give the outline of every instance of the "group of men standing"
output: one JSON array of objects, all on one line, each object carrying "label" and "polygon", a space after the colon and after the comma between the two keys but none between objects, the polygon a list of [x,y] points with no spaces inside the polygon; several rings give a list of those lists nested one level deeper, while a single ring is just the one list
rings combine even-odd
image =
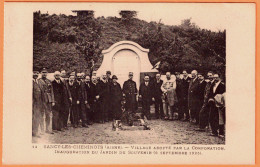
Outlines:
[{"label": "group of men standing", "polygon": [[[133,73],[129,74],[129,80],[124,83],[123,90],[117,80],[117,76],[113,75],[111,79],[111,72],[109,71],[99,79],[96,75],[86,75],[83,73],[78,73],[72,72],[67,79],[66,75],[66,71],[62,70],[61,72],[57,71],[54,74],[54,80],[50,81],[47,77],[48,71],[44,68],[41,72],[41,76],[39,79],[39,72],[34,70],[33,75],[33,136],[40,137],[39,133],[43,135],[44,129],[46,133],[53,134],[59,131],[63,131],[68,129],[68,119],[70,119],[71,125],[75,128],[80,126],[86,128],[96,122],[101,123],[120,119],[122,114],[122,100],[124,95],[127,101],[126,106],[127,110],[135,110],[136,106],[135,100],[132,96],[137,94],[136,83],[132,80],[133,76]],[[41,133],[37,132],[40,126]],[[45,117],[45,123],[43,122]]]},{"label": "group of men standing", "polygon": [[155,116],[157,119],[160,118],[164,120],[175,120],[188,121],[192,124],[198,125],[200,127],[194,130],[202,132],[207,130],[205,129],[209,127],[211,128],[211,136],[217,136],[224,137],[225,111],[225,86],[220,78],[219,74],[215,73],[215,74],[211,71],[208,72],[206,80],[203,75],[195,70],[191,71],[191,77],[189,77],[187,70],[183,70],[181,78],[180,72],[176,72],[173,76],[170,72],[166,72],[166,79],[161,80],[161,74],[156,74],[155,80],[152,81],[147,74],[144,78],[144,82],[141,83],[139,90],[139,95],[138,99],[142,105],[142,113],[148,120],[151,119],[150,112],[150,106],[153,102],[155,105]]},{"label": "group of men standing", "polygon": [[[124,82],[122,89],[120,85],[117,81],[117,76],[113,75],[111,79],[111,72],[107,71],[106,75],[102,75],[100,79],[95,75],[86,75],[83,73],[78,73],[72,72],[67,79],[65,70],[55,72],[53,82],[47,78],[48,71],[44,68],[41,72],[41,77],[39,78],[39,72],[34,71],[33,76],[33,136],[41,137],[38,135],[44,132],[52,134],[58,131],[63,131],[68,129],[68,119],[70,119],[71,125],[75,128],[80,126],[86,128],[96,122],[101,123],[121,119],[122,113],[123,99],[125,99],[125,111],[135,113],[138,108],[138,102],[140,102],[142,107],[142,116],[149,120],[151,119],[150,106],[153,102],[155,105],[155,117],[165,120],[175,120],[190,121],[191,123],[199,125],[198,131],[204,131],[210,125],[213,136],[224,135],[224,124],[219,124],[220,120],[224,121],[224,108],[223,96],[219,97],[218,95],[223,95],[225,91],[225,86],[221,81],[219,75],[209,71],[207,75],[208,82],[205,81],[202,74],[198,74],[196,70],[191,71],[191,79],[188,75],[187,71],[183,70],[182,79],[179,72],[172,76],[170,72],[166,72],[166,78],[162,80],[159,72],[153,81],[149,75],[145,75],[144,80],[138,89],[135,81],[133,81],[133,73],[129,71],[129,79]],[[37,132],[40,126],[41,133]],[[45,128],[44,125],[44,116],[45,118]]]},{"label": "group of men standing", "polygon": [[209,126],[211,129],[211,136],[217,136],[224,137],[225,133],[224,131],[225,117],[225,94],[226,88],[219,75],[219,74],[209,71],[207,75],[207,82],[203,75],[195,70],[191,71],[191,77],[188,76],[187,70],[183,70],[181,79],[179,71],[173,75],[169,72],[166,73],[166,79],[162,80],[160,78],[160,74],[156,74],[156,80],[154,83],[154,89],[151,89],[154,91],[155,109],[155,113],[157,118],[159,117],[165,120],[175,120],[188,121],[192,124],[199,125],[199,128],[195,129],[197,131],[204,132]]}]

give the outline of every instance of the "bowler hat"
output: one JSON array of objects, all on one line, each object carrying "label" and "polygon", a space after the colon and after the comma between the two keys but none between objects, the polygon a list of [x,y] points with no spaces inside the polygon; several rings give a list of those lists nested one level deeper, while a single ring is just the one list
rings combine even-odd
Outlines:
[{"label": "bowler hat", "polygon": [[111,71],[106,71],[106,74],[110,74],[111,76]]}]

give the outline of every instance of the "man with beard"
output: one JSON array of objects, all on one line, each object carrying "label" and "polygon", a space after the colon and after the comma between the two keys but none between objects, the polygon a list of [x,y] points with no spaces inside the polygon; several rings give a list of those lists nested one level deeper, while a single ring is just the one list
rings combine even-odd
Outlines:
[{"label": "man with beard", "polygon": [[200,109],[199,104],[198,93],[199,81],[197,76],[197,72],[198,71],[194,70],[191,72],[192,78],[189,86],[188,93],[188,100],[190,115],[190,122],[195,124],[199,124],[199,113]]},{"label": "man with beard", "polygon": [[[45,132],[50,134],[54,134],[53,133],[50,126],[52,120],[51,118],[52,110],[52,106],[56,105],[55,104],[54,99],[53,89],[51,81],[48,79],[47,78],[48,70],[47,72],[46,68],[43,68],[42,72],[41,70],[41,77],[38,81],[40,87],[43,93],[43,103],[44,109],[42,113],[43,114],[45,115],[45,120],[46,130]],[[44,120],[42,115],[41,126],[41,127],[43,131]]]},{"label": "man with beard", "polygon": [[177,111],[178,115],[179,116],[174,119],[180,120],[183,119],[184,115],[184,114],[181,107],[183,97],[182,99],[182,79],[180,77],[180,72],[177,72],[175,73],[176,77],[176,93],[178,101],[176,105],[175,106],[175,111]]},{"label": "man with beard", "polygon": [[207,77],[209,81],[210,82],[207,82],[204,92],[203,104],[200,110],[199,117],[199,128],[195,130],[198,131],[204,132],[209,123],[209,115],[210,109],[211,107],[209,102],[210,94],[211,94],[214,83],[213,73],[214,72],[210,71],[207,73]]},{"label": "man with beard", "polygon": [[36,137],[40,137],[38,131],[39,125],[40,127],[40,122],[43,118],[42,117],[43,105],[43,93],[39,85],[38,78],[39,72],[37,71],[33,71],[33,103],[32,126],[32,136]]},{"label": "man with beard", "polygon": [[137,109],[137,100],[136,102],[137,96],[137,90],[136,83],[137,82],[133,81],[133,72],[129,72],[129,78],[128,80],[124,82],[123,87],[123,95],[125,95],[126,99],[126,111],[129,112],[135,113]]},{"label": "man with beard", "polygon": [[64,112],[63,108],[65,99],[65,87],[63,83],[60,79],[60,73],[59,71],[55,71],[54,76],[55,78],[52,82],[54,96],[55,104],[52,108],[53,110],[52,124],[53,132],[62,131],[64,131],[63,121],[64,121]]},{"label": "man with beard", "polygon": [[93,102],[92,94],[93,94],[92,90],[92,86],[90,82],[90,76],[88,75],[86,75],[85,79],[84,90],[85,88],[84,92],[86,92],[84,96],[86,96],[87,101],[86,101],[85,105],[86,113],[87,125],[92,125],[93,121],[94,121],[93,118],[93,109],[92,111],[94,100]]},{"label": "man with beard", "polygon": [[163,93],[163,104],[164,108],[165,120],[173,120],[173,110],[174,104],[175,106],[177,102],[176,89],[176,78],[173,74],[174,77],[172,77],[170,72],[166,72],[166,78],[163,82],[161,89]]},{"label": "man with beard", "polygon": [[204,98],[204,93],[206,85],[207,84],[205,80],[204,81],[204,76],[200,73],[198,73],[199,86],[198,87],[198,93],[199,105],[200,111],[201,109],[203,104]]},{"label": "man with beard", "polygon": [[164,117],[163,107],[162,100],[162,92],[161,87],[163,83],[162,79],[161,81],[161,76],[160,74],[156,74],[156,80],[154,84],[154,89],[155,105],[155,113],[157,120],[158,118],[163,119]]},{"label": "man with beard", "polygon": [[139,98],[143,99],[142,100],[142,117],[147,116],[145,117],[149,120],[151,120],[150,111],[150,106],[152,101],[154,101],[153,89],[153,85],[151,84],[149,80],[150,80],[149,76],[147,74],[144,78],[144,82],[142,83],[141,84],[139,90]]},{"label": "man with beard", "polygon": [[75,80],[75,75],[70,75],[69,80],[69,85],[68,83],[69,89],[69,90],[71,93],[72,100],[72,104],[70,110],[70,117],[71,123],[74,128],[76,128],[78,127],[79,119],[80,97],[80,86],[78,82],[76,81]]},{"label": "man with beard", "polygon": [[81,77],[85,74],[81,73],[77,73],[77,82],[80,88],[79,91],[79,100],[80,102],[78,112],[79,110],[79,121],[80,119],[82,123],[81,126],[84,127],[89,127],[86,124],[86,114],[85,105],[87,102],[88,101],[84,98],[88,98],[84,95],[84,81],[83,83],[84,79]]},{"label": "man with beard", "polygon": [[121,87],[119,83],[117,81],[117,76],[113,75],[112,78],[112,82],[110,86],[112,87],[110,88],[111,94],[111,108],[113,112],[113,120],[120,120],[122,115],[121,105],[122,97],[123,99]]},{"label": "man with beard", "polygon": [[106,75],[102,75],[102,78],[100,82],[98,83],[99,87],[100,102],[101,104],[100,120],[102,123],[107,122],[108,122],[108,113],[110,98],[110,84],[107,80]]},{"label": "man with beard", "polygon": [[224,130],[222,125],[219,129],[219,115],[218,108],[216,106],[214,97],[217,95],[222,95],[225,91],[225,86],[221,81],[219,74],[214,74],[214,84],[212,88],[212,92],[210,94],[209,103],[212,104],[211,107],[209,115],[209,120],[210,126],[212,131],[211,136],[218,136],[218,129],[219,131],[221,136],[222,134],[223,136]]},{"label": "man with beard", "polygon": [[180,104],[181,109],[183,113],[184,116],[185,114],[185,119],[184,117],[183,121],[189,121],[190,115],[189,117],[188,101],[188,92],[190,81],[191,80],[189,76],[188,75],[187,70],[183,70],[182,75],[183,73],[183,77],[181,83],[182,83],[181,90],[182,88],[181,93],[181,99],[182,97]]},{"label": "man with beard", "polygon": [[67,125],[69,113],[69,109],[72,101],[71,92],[70,94],[68,83],[68,79],[66,77],[66,72],[67,71],[63,70],[61,72],[61,78],[60,78],[62,82],[64,85],[64,97],[65,95],[64,99],[64,103],[63,112],[62,111],[63,115],[63,121],[64,129],[68,130],[66,129],[68,129]]},{"label": "man with beard", "polygon": [[89,92],[89,96],[88,101],[90,105],[91,111],[93,114],[93,121],[95,122],[99,122],[98,117],[98,113],[100,110],[99,94],[99,90],[97,89],[99,89],[97,81],[97,77],[96,76],[92,76],[91,79]]}]

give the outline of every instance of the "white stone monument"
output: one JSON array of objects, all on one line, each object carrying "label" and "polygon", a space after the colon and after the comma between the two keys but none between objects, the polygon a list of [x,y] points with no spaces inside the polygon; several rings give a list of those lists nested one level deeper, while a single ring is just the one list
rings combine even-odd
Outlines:
[{"label": "white stone monument", "polygon": [[134,74],[133,80],[137,83],[137,87],[139,88],[140,82],[140,74],[142,73],[155,72],[159,72],[155,69],[152,69],[153,67],[149,60],[148,56],[149,50],[142,47],[138,44],[134,42],[130,41],[121,41],[114,44],[109,48],[107,50],[103,50],[102,52],[103,56],[103,61],[100,67],[97,71],[97,75],[101,75],[106,73],[106,71],[111,71],[112,75],[116,75],[118,78],[118,82],[123,86],[124,81],[128,80],[128,76],[129,72],[133,72]]}]

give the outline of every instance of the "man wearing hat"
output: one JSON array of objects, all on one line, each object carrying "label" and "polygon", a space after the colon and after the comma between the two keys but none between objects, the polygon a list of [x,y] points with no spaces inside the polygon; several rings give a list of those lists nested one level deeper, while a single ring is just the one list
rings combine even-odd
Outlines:
[{"label": "man wearing hat", "polygon": [[111,96],[111,106],[113,118],[113,120],[120,120],[122,115],[121,106],[121,102],[123,97],[122,94],[121,86],[120,85],[117,81],[117,79],[118,79],[116,75],[113,75],[112,78],[112,82],[110,86]]},{"label": "man wearing hat", "polygon": [[39,129],[41,118],[43,120],[41,111],[43,110],[43,93],[39,85],[38,79],[39,72],[37,71],[33,71],[33,107],[32,124],[32,135],[36,137],[41,137],[38,134],[38,127]]},{"label": "man wearing hat", "polygon": [[126,111],[128,111],[135,112],[137,109],[137,100],[136,102],[137,90],[136,83],[137,82],[133,81],[133,72],[129,72],[129,78],[128,80],[124,82],[123,87],[123,92],[126,98]]},{"label": "man wearing hat", "polygon": [[[45,114],[45,119],[46,131],[44,132],[48,133],[53,134],[53,133],[50,126],[52,120],[51,119],[52,106],[56,105],[55,104],[54,98],[53,89],[51,82],[47,77],[48,72],[46,68],[43,68],[41,72],[41,77],[38,81],[38,82],[43,93],[43,104],[44,110],[43,114]],[[41,123],[41,125],[45,124],[42,122],[44,121],[42,118]],[[43,131],[43,128],[42,129]]]},{"label": "man wearing hat", "polygon": [[111,83],[112,83],[111,75],[111,71],[106,71],[106,77],[108,82]]},{"label": "man wearing hat", "polygon": [[[109,97],[108,100],[108,120],[112,120],[113,118],[113,114],[112,111],[113,113],[111,103],[110,101],[111,97]],[[111,75],[111,71],[106,71],[106,79],[109,85],[113,84],[112,83]]]}]

